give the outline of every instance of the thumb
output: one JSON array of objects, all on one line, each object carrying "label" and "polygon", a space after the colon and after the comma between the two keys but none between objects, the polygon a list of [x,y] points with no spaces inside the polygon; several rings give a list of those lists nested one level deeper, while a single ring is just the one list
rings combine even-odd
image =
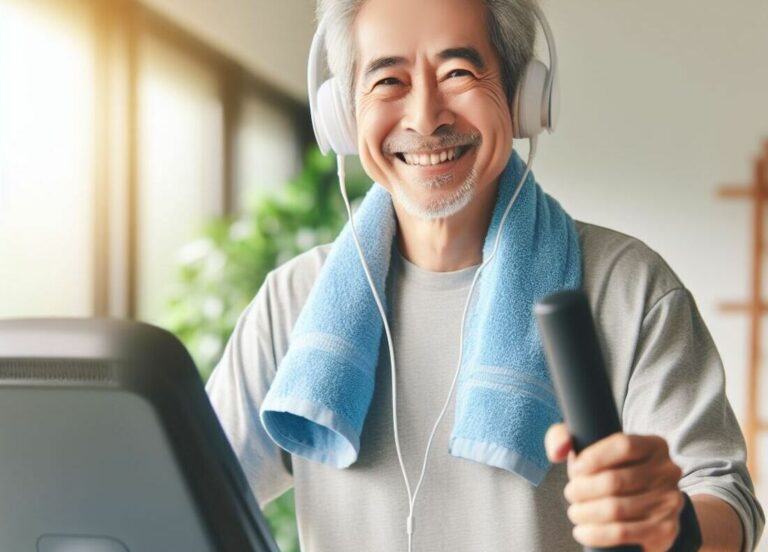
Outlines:
[{"label": "thumb", "polygon": [[559,463],[563,461],[568,457],[568,453],[572,450],[571,438],[566,426],[564,423],[557,423],[550,426],[545,436],[545,447],[549,460],[554,463]]}]

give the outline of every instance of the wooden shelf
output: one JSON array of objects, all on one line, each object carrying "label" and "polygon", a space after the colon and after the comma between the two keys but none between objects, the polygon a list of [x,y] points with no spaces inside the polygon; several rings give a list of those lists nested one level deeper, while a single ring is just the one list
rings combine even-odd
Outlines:
[{"label": "wooden shelf", "polygon": [[768,251],[765,236],[765,217],[768,204],[768,139],[763,143],[763,152],[754,160],[753,181],[750,185],[726,185],[719,188],[716,193],[719,198],[728,199],[748,199],[752,214],[751,235],[752,248],[750,275],[749,299],[744,301],[726,301],[718,306],[720,311],[731,314],[735,313],[748,315],[750,324],[748,335],[748,366],[746,382],[746,409],[743,427],[748,451],[748,469],[755,483],[759,480],[758,467],[758,436],[760,432],[768,431],[768,421],[761,419],[759,412],[761,398],[759,394],[762,363],[762,318],[768,311],[768,302],[763,295],[763,264]]},{"label": "wooden shelf", "polygon": [[768,195],[768,191],[764,188],[750,187],[735,185],[727,185],[718,189],[717,192],[718,197],[731,199],[732,198],[751,198],[758,195],[758,191],[762,192],[762,195]]},{"label": "wooden shelf", "polygon": [[[746,302],[726,302],[722,303],[718,306],[719,310],[720,310],[726,313],[736,313],[751,312],[753,309],[753,304]],[[768,313],[768,303],[764,303],[759,307],[762,314]]]}]

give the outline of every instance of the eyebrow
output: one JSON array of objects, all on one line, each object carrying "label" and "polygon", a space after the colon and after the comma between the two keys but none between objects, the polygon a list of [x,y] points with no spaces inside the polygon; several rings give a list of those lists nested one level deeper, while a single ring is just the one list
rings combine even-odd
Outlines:
[{"label": "eyebrow", "polygon": [[[444,61],[451,59],[464,59],[471,63],[475,68],[481,71],[485,70],[486,65],[480,53],[474,47],[457,47],[446,49],[438,53],[438,58]],[[404,57],[398,56],[387,56],[374,59],[368,64],[364,72],[364,79],[368,79],[372,74],[384,68],[400,65],[407,61]]]},{"label": "eyebrow", "polygon": [[439,58],[444,61],[457,58],[465,60],[475,66],[475,68],[481,71],[485,70],[486,65],[480,53],[474,47],[458,47],[456,48],[449,48],[442,51],[438,54]]},{"label": "eyebrow", "polygon": [[364,72],[364,78],[367,79],[374,73],[384,68],[390,67],[402,64],[406,62],[405,57],[393,56],[386,57],[382,57],[375,59],[369,63]]}]

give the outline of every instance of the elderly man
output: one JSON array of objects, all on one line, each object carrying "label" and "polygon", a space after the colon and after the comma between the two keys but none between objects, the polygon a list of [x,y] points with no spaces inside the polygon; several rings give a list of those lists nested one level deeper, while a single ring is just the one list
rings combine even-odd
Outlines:
[{"label": "elderly man", "polygon": [[[206,389],[262,506],[293,485],[300,539],[304,551],[477,550],[580,550],[582,545],[604,547],[634,543],[649,551],[668,550],[679,532],[684,490],[692,499],[706,551],[752,550],[765,522],[745,466],[745,443],[725,394],[722,363],[690,293],[661,258],[636,238],[572,219],[529,178],[510,216],[512,227],[501,239],[499,273],[482,274],[476,316],[468,318],[467,359],[481,358],[495,338],[494,327],[522,329],[518,339],[502,334],[504,354],[541,361],[540,346],[531,348],[531,295],[525,289],[569,275],[588,296],[605,354],[612,389],[625,429],[574,455],[566,428],[552,412],[546,381],[524,386],[525,378],[482,366],[458,382],[463,404],[445,403],[460,355],[464,304],[497,225],[501,199],[508,200],[523,168],[513,149],[512,102],[522,69],[532,56],[535,28],[531,0],[321,0],[318,14],[328,27],[328,61],[352,107],[359,158],[392,215],[393,247],[374,228],[389,228],[386,215],[368,196],[359,210],[366,254],[380,241],[379,268],[393,339],[384,341],[380,325],[349,345],[349,355],[374,365],[370,400],[362,401],[365,424],[358,436],[340,404],[337,410],[307,406],[309,397],[350,387],[349,401],[359,400],[366,378],[326,356],[342,339],[311,340],[305,331],[317,309],[326,309],[316,326],[332,326],[345,301],[366,315],[339,324],[340,330],[367,326],[378,314],[353,295],[365,280],[345,264],[344,233],[335,244],[317,247],[274,270],[244,313]],[[510,450],[461,428],[467,413],[486,418],[487,430],[515,428]],[[524,220],[538,233],[549,232],[555,240],[530,257]],[[295,437],[310,412],[317,412],[308,438]],[[396,364],[396,398],[392,392],[390,352]],[[434,426],[441,409],[457,419]],[[545,228],[542,212],[563,224]],[[280,376],[281,397],[269,397]],[[495,282],[499,275],[495,296],[484,281]],[[434,452],[425,460],[425,450],[434,439]],[[558,264],[565,258],[577,259],[577,265]],[[322,294],[335,288],[332,301]],[[470,379],[483,379],[472,389]]]}]

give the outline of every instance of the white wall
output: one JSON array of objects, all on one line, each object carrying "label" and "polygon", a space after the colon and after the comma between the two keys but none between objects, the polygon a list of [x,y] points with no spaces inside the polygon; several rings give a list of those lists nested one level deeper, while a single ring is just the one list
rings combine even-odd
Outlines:
[{"label": "white wall", "polygon": [[693,294],[723,356],[727,373],[729,394],[739,417],[743,413],[746,354],[746,325],[743,317],[719,313],[716,305],[723,300],[742,300],[748,293],[750,252],[750,209],[745,201],[716,199],[715,190],[724,183],[747,183],[752,175],[752,159],[768,136],[768,1],[751,0],[729,3],[714,0],[574,1],[548,0],[544,5],[558,44],[562,84],[561,122],[556,134],[541,140],[536,174],[542,183],[576,217],[636,235],[662,254]]}]

